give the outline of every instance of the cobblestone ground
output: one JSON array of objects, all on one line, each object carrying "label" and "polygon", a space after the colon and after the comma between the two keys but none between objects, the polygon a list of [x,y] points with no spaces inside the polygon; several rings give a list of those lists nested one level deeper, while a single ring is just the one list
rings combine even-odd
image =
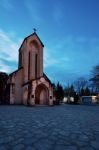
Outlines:
[{"label": "cobblestone ground", "polygon": [[63,106],[55,106],[51,107],[43,106],[36,107],[14,106],[0,106],[0,150],[99,150],[99,106],[87,106],[65,105]]}]

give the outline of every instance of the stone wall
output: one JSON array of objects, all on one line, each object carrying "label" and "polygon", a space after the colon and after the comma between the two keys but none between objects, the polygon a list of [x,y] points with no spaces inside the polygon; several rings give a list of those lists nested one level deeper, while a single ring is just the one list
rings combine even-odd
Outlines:
[{"label": "stone wall", "polygon": [[22,83],[23,75],[23,70],[22,69],[18,71],[16,75],[15,86],[15,104],[21,104],[22,102],[22,85],[23,81]]}]

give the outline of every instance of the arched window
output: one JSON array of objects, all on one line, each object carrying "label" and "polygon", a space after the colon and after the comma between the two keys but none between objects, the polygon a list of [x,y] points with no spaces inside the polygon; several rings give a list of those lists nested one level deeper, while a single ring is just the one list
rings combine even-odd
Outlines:
[{"label": "arched window", "polygon": [[20,50],[19,55],[19,68],[22,67],[22,52]]},{"label": "arched window", "polygon": [[37,78],[37,66],[38,60],[38,56],[39,55],[35,54],[35,78]]},{"label": "arched window", "polygon": [[28,61],[28,81],[30,78],[30,67],[31,63],[30,62],[30,52],[29,50]]},{"label": "arched window", "polygon": [[40,66],[39,68],[40,62],[40,57],[39,59],[40,55],[39,52],[40,48],[38,42],[34,40],[30,42],[30,49],[29,54],[28,58],[29,56],[28,61],[28,77],[32,78],[32,75],[31,76],[30,73],[32,74],[33,73],[33,78],[35,79],[39,77],[39,75],[40,69],[39,71]]}]

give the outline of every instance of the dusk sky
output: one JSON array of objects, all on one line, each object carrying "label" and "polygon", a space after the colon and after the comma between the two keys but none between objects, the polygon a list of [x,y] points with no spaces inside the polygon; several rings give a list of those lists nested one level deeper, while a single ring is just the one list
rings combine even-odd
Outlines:
[{"label": "dusk sky", "polygon": [[45,45],[44,50],[44,71],[50,79],[54,82],[60,81],[63,85],[74,82],[77,78],[82,77],[88,78],[93,67],[99,63],[99,0],[0,0],[0,70],[5,72],[10,73],[17,69],[18,57],[18,50],[24,38],[29,35],[33,33],[33,28],[37,28],[37,33],[40,38]]}]

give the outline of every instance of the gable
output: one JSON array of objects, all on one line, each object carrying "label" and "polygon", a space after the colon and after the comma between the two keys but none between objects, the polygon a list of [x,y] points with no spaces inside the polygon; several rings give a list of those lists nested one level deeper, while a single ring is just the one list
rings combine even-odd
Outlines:
[{"label": "gable", "polygon": [[33,41],[36,41],[39,45],[40,47],[44,47],[44,45],[37,34],[34,32],[34,33],[26,37],[23,41],[19,49],[19,51],[24,47],[25,43]]}]

